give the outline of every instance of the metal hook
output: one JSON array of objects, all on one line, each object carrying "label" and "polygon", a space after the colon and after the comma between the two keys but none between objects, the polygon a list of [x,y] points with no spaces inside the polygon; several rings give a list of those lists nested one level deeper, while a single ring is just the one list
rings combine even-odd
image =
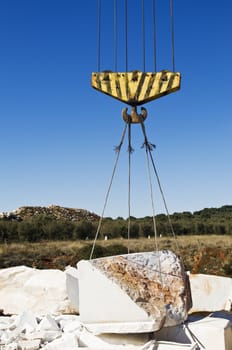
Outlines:
[{"label": "metal hook", "polygon": [[127,114],[128,108],[124,108],[122,111],[122,116],[125,122],[128,123],[140,123],[144,121],[145,121],[146,118],[148,113],[147,114],[147,109],[143,107],[141,107],[141,114],[138,114],[137,111],[137,106],[132,106],[131,110],[131,114]]}]

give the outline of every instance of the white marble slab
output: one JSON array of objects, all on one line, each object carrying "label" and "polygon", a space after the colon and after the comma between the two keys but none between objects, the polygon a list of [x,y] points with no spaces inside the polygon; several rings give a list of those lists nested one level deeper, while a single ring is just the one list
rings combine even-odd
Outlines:
[{"label": "white marble slab", "polygon": [[18,266],[16,267],[12,267],[0,270],[0,309],[2,309],[4,314],[19,314],[24,311],[29,310],[39,315],[45,315],[49,313],[54,314],[70,313],[71,306],[66,289],[66,279],[65,272],[53,269],[49,270],[39,270],[24,266]]}]

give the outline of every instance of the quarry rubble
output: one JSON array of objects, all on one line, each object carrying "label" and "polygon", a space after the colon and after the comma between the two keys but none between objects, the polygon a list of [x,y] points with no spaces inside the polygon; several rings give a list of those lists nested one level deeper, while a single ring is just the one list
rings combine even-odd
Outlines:
[{"label": "quarry rubble", "polygon": [[[35,350],[39,349],[56,350],[92,349],[157,350],[182,350],[186,349],[232,350],[232,316],[231,311],[232,289],[232,279],[207,275],[189,275],[185,273],[178,258],[170,252],[131,254],[79,262],[77,268],[67,267],[65,271],[55,270],[40,270],[23,266],[18,266],[0,270],[0,350]],[[169,304],[164,315],[164,306]]]}]

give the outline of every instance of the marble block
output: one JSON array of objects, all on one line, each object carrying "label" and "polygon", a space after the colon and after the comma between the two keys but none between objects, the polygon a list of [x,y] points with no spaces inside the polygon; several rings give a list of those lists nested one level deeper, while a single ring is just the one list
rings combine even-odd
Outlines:
[{"label": "marble block", "polygon": [[76,268],[72,267],[68,266],[65,271],[66,277],[66,288],[68,296],[72,309],[72,313],[74,313],[78,314],[79,312],[79,282],[78,271]]},{"label": "marble block", "polygon": [[65,272],[55,269],[49,269],[41,270],[24,266],[18,266],[2,269],[0,269],[0,308],[5,315],[9,314],[12,315],[20,314],[25,311],[28,310],[41,316],[49,313],[58,315],[66,312],[66,313],[70,312],[71,307],[66,290]]},{"label": "marble block", "polygon": [[211,275],[197,274],[189,274],[192,297],[193,304],[190,313],[202,311],[215,312],[213,311],[223,310],[230,311],[232,308],[232,278]]},{"label": "marble block", "polygon": [[158,251],[154,252],[136,253],[102,258],[85,261],[84,259],[77,264],[79,279],[79,299],[80,319],[91,331],[101,333],[130,333],[137,332],[141,333],[155,331],[165,326],[169,326],[179,324],[187,318],[188,311],[191,306],[191,296],[188,278],[181,261],[175,254],[170,251]]},{"label": "marble block", "polygon": [[219,313],[212,314],[209,316],[205,317],[199,314],[191,315],[188,320],[185,324],[169,327],[164,328],[159,331],[154,333],[154,337],[158,340],[162,340],[180,342],[184,344],[189,343],[197,343],[198,346],[197,349],[202,350],[232,350],[232,330],[231,315],[222,312],[221,314]]}]

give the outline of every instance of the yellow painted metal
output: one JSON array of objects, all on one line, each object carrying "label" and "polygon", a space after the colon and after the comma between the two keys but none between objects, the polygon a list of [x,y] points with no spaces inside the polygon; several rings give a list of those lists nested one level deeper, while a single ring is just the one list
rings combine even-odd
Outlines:
[{"label": "yellow painted metal", "polygon": [[158,72],[143,72],[139,71],[125,72],[110,72],[106,71],[102,72],[96,72],[92,73],[91,86],[101,92],[128,104],[132,106],[136,106],[141,105],[176,91],[180,89],[181,76],[179,72],[173,72],[166,70]]}]

